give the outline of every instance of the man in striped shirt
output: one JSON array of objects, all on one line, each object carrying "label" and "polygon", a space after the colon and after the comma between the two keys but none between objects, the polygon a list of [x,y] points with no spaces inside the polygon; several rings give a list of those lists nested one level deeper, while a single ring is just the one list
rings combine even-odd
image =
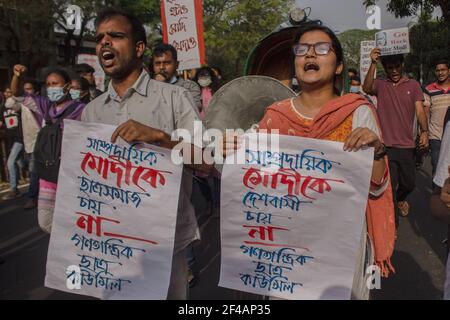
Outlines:
[{"label": "man in striped shirt", "polygon": [[448,61],[438,61],[436,65],[435,73],[437,78],[436,82],[429,85],[424,89],[425,99],[425,107],[429,121],[429,142],[431,150],[431,154],[433,171],[433,176],[435,174],[438,162],[444,125],[444,121],[447,110],[450,105],[450,73]]}]

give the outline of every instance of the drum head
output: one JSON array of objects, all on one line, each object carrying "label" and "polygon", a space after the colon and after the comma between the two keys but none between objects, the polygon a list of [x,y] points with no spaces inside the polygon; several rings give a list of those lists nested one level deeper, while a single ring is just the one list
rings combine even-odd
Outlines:
[{"label": "drum head", "polygon": [[212,98],[205,116],[204,124],[207,129],[213,128],[218,129],[223,132],[227,129],[236,129],[240,128],[245,130],[249,129],[252,125],[257,124],[263,118],[266,108],[275,102],[287,99],[295,96],[296,93],[276,79],[264,76],[245,76],[234,80],[228,83],[219,89]]}]

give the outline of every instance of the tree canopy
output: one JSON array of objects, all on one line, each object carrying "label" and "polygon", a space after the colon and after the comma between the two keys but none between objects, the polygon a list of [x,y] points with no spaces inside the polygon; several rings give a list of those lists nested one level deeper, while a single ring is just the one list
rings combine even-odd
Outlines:
[{"label": "tree canopy", "polygon": [[287,19],[287,14],[294,4],[294,1],[276,0],[262,0],[258,1],[248,0],[241,1],[227,0],[204,0],[205,45],[208,64],[220,67],[225,77],[229,79],[242,75],[245,62],[253,47],[263,38],[274,30],[279,24]]},{"label": "tree canopy", "polygon": [[[389,11],[394,13],[398,17],[406,17],[415,15],[421,10],[428,15],[431,15],[435,8],[440,8],[442,12],[442,22],[450,26],[450,0],[389,0],[387,7]],[[368,6],[376,4],[378,0],[364,0],[364,4]]]},{"label": "tree canopy", "polygon": [[[89,21],[93,19],[101,8],[107,6],[113,6],[125,9],[137,15],[141,21],[153,30],[158,30],[157,26],[161,23],[159,0],[71,0],[70,4],[79,6],[83,13],[82,25],[80,35],[64,27],[64,12],[69,1],[65,0],[0,0],[0,24],[9,44],[8,48],[11,53],[10,64],[19,63],[25,63],[33,70],[30,65],[32,60],[40,60],[36,68],[55,61],[56,57],[55,40],[53,29],[56,22],[65,32],[63,37],[64,47],[64,65],[73,65],[78,54],[83,40],[88,39],[91,35],[87,27]],[[279,24],[287,19],[287,14],[294,4],[294,0],[240,0],[203,0],[206,56],[208,64],[222,68],[225,77],[232,78],[241,75],[246,58],[258,41],[273,31]],[[153,34],[149,36],[150,47],[158,37]]]}]

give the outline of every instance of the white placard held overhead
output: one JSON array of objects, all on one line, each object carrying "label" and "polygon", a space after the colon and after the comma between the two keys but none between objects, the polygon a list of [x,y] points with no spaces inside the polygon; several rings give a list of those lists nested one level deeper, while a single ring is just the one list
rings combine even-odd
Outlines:
[{"label": "white placard held overhead", "polygon": [[406,54],[410,52],[409,32],[409,28],[401,28],[397,29],[384,30],[379,32],[375,34],[375,44],[381,51],[381,56],[393,55],[400,54]]}]

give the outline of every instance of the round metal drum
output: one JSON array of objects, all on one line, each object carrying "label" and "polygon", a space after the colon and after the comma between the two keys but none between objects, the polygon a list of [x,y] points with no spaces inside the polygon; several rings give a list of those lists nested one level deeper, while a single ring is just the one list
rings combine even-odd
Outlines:
[{"label": "round metal drum", "polygon": [[242,129],[247,130],[253,125],[258,123],[263,118],[266,108],[276,102],[295,96],[295,92],[274,78],[263,76],[245,76],[234,80],[221,87],[215,94],[210,103],[204,119],[204,124],[208,129],[213,128],[221,130],[223,132],[227,129]]}]

